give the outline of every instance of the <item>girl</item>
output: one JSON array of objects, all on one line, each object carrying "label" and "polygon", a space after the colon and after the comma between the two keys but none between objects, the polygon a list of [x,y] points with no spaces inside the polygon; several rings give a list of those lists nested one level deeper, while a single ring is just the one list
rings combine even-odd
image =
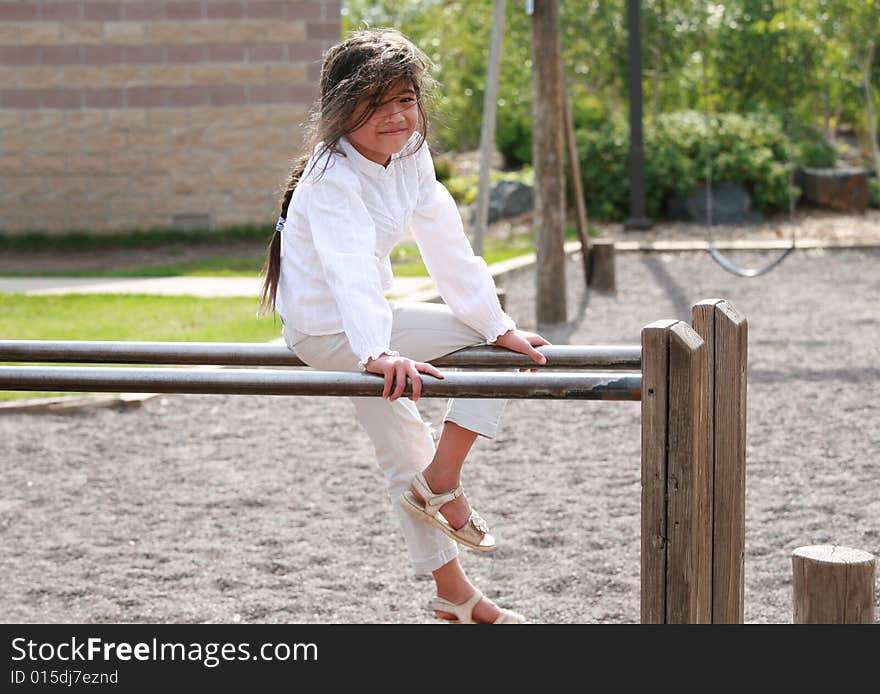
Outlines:
[{"label": "girl", "polygon": [[[357,31],[325,53],[321,74],[321,94],[312,118],[304,154],[294,167],[281,206],[281,215],[267,254],[261,306],[282,316],[284,342],[308,365],[323,370],[360,370],[384,377],[382,398],[352,397],[358,419],[372,440],[416,572],[433,574],[437,592],[430,604],[438,617],[459,623],[524,623],[521,614],[496,606],[470,583],[458,560],[458,543],[480,552],[495,550],[495,541],[483,519],[471,508],[459,482],[464,459],[478,435],[494,438],[505,400],[450,399],[437,447],[416,407],[421,391],[421,373],[444,378],[428,361],[469,345],[492,343],[530,356],[538,365],[547,361],[534,347],[550,344],[539,335],[519,330],[499,306],[494,283],[483,260],[472,253],[454,200],[436,178],[426,139],[428,125],[423,93],[429,82],[426,57],[396,29]],[[393,279],[388,253],[411,229],[425,264],[446,304],[390,303],[383,296]],[[408,377],[413,385],[411,399],[400,399]]]}]

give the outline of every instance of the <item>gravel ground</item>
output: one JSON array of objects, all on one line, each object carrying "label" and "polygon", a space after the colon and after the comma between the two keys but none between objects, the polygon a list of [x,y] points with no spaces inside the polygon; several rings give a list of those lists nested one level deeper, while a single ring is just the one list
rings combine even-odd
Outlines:
[{"label": "gravel ground", "polygon": [[[344,398],[169,395],[150,400],[137,410],[94,409],[65,414],[7,414],[0,417],[0,467],[6,488],[0,500],[0,532],[3,538],[0,596],[4,622],[203,622],[320,623],[433,622],[426,605],[433,582],[412,575],[366,435],[353,422],[351,404]],[[584,296],[579,259],[567,264],[569,322],[538,329],[559,344],[638,343],[641,326],[661,318],[689,319],[691,303],[706,298],[725,297],[748,318],[750,331],[745,590],[745,620],[749,623],[791,623],[791,551],[802,544],[840,544],[880,554],[880,469],[880,382],[877,303],[880,250],[797,251],[768,276],[744,280],[725,273],[704,253],[619,253],[616,261],[618,291]],[[546,623],[637,623],[639,619],[639,403],[511,400],[498,439],[477,441],[463,477],[471,501],[493,528],[501,548],[490,558],[463,551],[462,562],[476,583],[493,599]],[[534,329],[534,274],[526,269],[505,278],[508,310],[525,329]],[[435,423],[446,403],[424,398],[419,407]],[[763,262],[761,253],[732,255],[748,265]]]}]

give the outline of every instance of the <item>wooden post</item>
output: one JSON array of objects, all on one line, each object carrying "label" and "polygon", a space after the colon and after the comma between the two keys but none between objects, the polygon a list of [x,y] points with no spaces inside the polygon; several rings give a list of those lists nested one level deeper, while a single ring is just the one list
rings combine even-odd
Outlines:
[{"label": "wooden post", "polygon": [[613,292],[616,291],[614,241],[609,239],[596,239],[591,242],[589,250],[589,256],[587,268],[587,285],[593,289]]},{"label": "wooden post", "polygon": [[744,615],[745,493],[747,398],[747,360],[748,326],[746,319],[728,302],[720,299],[708,299],[693,305],[693,327],[706,343],[707,376],[706,393],[710,432],[709,453],[712,478],[713,558],[712,570],[713,594],[712,623],[743,623]]},{"label": "wooden post", "polygon": [[534,4],[532,19],[533,137],[534,192],[535,196],[533,220],[536,248],[536,320],[538,324],[563,322],[567,321],[566,300],[564,233],[565,207],[564,172],[564,123],[562,98],[561,51],[558,0],[541,0]]},{"label": "wooden post", "polygon": [[874,602],[876,563],[875,557],[868,552],[834,545],[801,546],[793,551],[792,558],[793,582],[793,620],[795,624],[874,624]]},{"label": "wooden post", "polygon": [[669,420],[667,479],[668,513],[667,588],[667,623],[711,623],[711,588],[712,545],[711,522],[711,472],[708,456],[708,414],[705,407],[705,343],[688,324],[680,322],[670,328],[669,359]]},{"label": "wooden post", "polygon": [[680,321],[660,321],[646,326],[642,332],[643,368],[642,407],[642,573],[641,616],[643,623],[709,623],[712,615],[711,542],[711,475],[708,452],[709,432],[705,390],[706,344],[690,326]]},{"label": "wooden post", "polygon": [[642,624],[661,624],[666,622],[666,502],[668,411],[668,356],[669,330],[677,321],[661,320],[645,326],[641,333],[642,358],[641,443],[641,620]]},{"label": "wooden post", "polygon": [[[577,215],[577,228],[581,245],[582,262],[584,270],[584,281],[588,286],[590,277],[590,244],[587,213],[583,195],[583,185],[579,159],[575,137],[575,133],[571,103],[567,88],[562,88],[561,93],[564,108],[566,141],[572,189]],[[560,66],[560,72],[564,75],[564,66]]]}]

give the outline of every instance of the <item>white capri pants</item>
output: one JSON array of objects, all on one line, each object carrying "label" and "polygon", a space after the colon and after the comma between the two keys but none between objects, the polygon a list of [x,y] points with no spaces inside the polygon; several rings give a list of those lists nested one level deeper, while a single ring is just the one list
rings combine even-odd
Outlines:
[{"label": "white capri pants", "polygon": [[[414,476],[430,463],[434,454],[434,442],[428,425],[423,420],[414,402],[405,396],[392,402],[380,397],[351,397],[358,419],[374,445],[378,463],[384,474],[392,507],[400,523],[414,571],[418,574],[429,574],[458,556],[458,544],[432,524],[416,520],[401,508],[399,498],[409,487]],[[456,318],[447,305],[415,302],[391,302],[393,319],[390,348],[411,359],[423,362],[432,360],[462,348],[487,343],[480,334]],[[285,325],[283,331],[286,344],[309,366],[322,370],[359,371],[358,358],[352,351],[345,333],[315,336],[307,335]],[[443,421],[451,421],[486,438],[495,437],[506,399],[468,399],[450,398]]]}]

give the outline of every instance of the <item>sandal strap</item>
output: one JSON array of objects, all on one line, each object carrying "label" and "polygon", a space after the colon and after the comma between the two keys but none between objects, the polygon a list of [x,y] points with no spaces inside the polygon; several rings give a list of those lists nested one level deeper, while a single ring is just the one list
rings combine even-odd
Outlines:
[{"label": "sandal strap", "polygon": [[429,607],[434,610],[450,613],[455,615],[458,623],[470,624],[474,623],[472,613],[474,608],[480,601],[484,595],[477,589],[472,596],[463,603],[455,604],[443,598],[436,596],[429,601]]},{"label": "sandal strap", "polygon": [[443,505],[456,499],[462,495],[463,491],[461,484],[448,492],[437,493],[430,489],[422,473],[420,471],[414,478],[412,483],[425,503],[425,511],[431,515],[435,515]]}]

